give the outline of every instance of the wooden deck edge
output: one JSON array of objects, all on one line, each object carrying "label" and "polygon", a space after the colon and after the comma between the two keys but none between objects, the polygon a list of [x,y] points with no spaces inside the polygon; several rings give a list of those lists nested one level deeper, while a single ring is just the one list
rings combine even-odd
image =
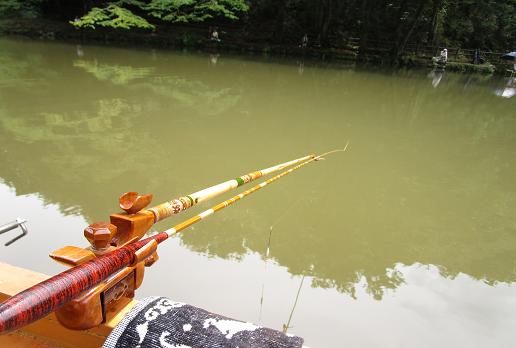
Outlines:
[{"label": "wooden deck edge", "polygon": [[[118,315],[111,320],[93,329],[81,331],[69,330],[60,325],[54,313],[53,313],[13,334],[5,335],[0,336],[0,347],[13,347],[12,342],[17,339],[12,335],[16,335],[21,340],[33,340],[38,339],[42,345],[33,345],[36,347],[43,346],[54,347],[101,347],[105,340],[112,330],[121,320],[125,315],[138,301],[133,300],[130,304],[123,309]],[[17,267],[4,263],[0,262],[0,301],[4,301],[15,294],[50,277],[44,274]],[[24,347],[29,345],[20,344],[19,347]]]}]

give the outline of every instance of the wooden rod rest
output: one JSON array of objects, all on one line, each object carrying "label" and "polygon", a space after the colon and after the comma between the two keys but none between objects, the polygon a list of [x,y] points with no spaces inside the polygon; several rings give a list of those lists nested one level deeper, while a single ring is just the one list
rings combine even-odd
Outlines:
[{"label": "wooden rod rest", "polygon": [[[133,301],[135,290],[143,283],[144,269],[158,260],[157,249],[157,242],[153,241],[138,251],[135,256],[135,262],[112,276],[100,284],[84,293],[78,298],[70,302],[55,312],[55,316],[64,327],[75,330],[84,330],[96,327],[113,319],[129,304]],[[151,211],[144,210],[138,211],[150,203],[151,195],[141,196],[134,192],[123,194],[120,200],[120,206],[131,213],[124,213],[112,214],[109,222],[101,222],[90,224],[84,231],[84,235],[91,245],[85,248],[66,246],[53,252],[49,256],[56,261],[69,267],[77,266],[113,250],[140,239],[147,233],[154,223],[155,217]],[[134,200],[134,205],[129,201]]]}]

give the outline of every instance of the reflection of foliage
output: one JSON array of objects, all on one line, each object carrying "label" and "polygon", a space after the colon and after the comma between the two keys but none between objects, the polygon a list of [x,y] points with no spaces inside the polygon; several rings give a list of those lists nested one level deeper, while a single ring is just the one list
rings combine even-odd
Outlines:
[{"label": "reflection of foliage", "polygon": [[[111,100],[98,100],[97,114],[93,116],[86,112],[76,112],[72,114],[46,113],[42,113],[31,118],[9,117],[5,116],[0,119],[0,124],[2,124],[2,128],[12,134],[17,140],[31,143],[41,141],[54,141],[62,138],[66,139],[77,138],[88,138],[92,137],[97,138],[94,145],[101,145],[98,141],[105,141],[109,139],[118,139],[117,133],[123,132],[131,127],[131,123],[125,115],[140,111],[137,107],[130,106],[126,101],[119,99],[113,99]],[[107,137],[99,137],[101,133],[111,134]]]},{"label": "reflection of foliage", "polygon": [[129,66],[125,66],[104,64],[100,64],[96,61],[75,60],[74,67],[80,68],[94,75],[98,80],[109,81],[117,85],[124,85],[133,80],[147,77],[152,73],[154,69],[150,67],[137,68]]},{"label": "reflection of foliage", "polygon": [[377,300],[381,300],[385,291],[388,290],[393,290],[397,288],[404,283],[403,277],[402,273],[398,270],[394,268],[391,269],[387,268],[385,274],[365,278],[367,282],[367,291],[373,298]]},{"label": "reflection of foliage", "polygon": [[[271,255],[281,265],[286,266],[291,274],[310,274],[314,279],[312,285],[336,289],[354,296],[357,285],[363,284],[374,299],[381,299],[385,291],[396,288],[403,283],[403,276],[396,268],[397,264],[411,265],[415,263],[440,265],[441,275],[452,279],[459,273],[464,273],[489,284],[516,281],[513,257],[516,245],[511,230],[516,224],[513,212],[516,208],[516,187],[512,178],[516,162],[512,153],[516,140],[511,104],[497,102],[486,87],[473,84],[464,92],[462,77],[450,74],[437,91],[410,75],[402,79],[365,74],[338,79],[338,83],[318,80],[316,90],[324,84],[327,95],[319,101],[309,95],[296,97],[309,99],[314,108],[307,111],[293,108],[300,121],[313,125],[309,120],[315,110],[333,111],[325,104],[338,105],[344,103],[352,112],[343,115],[344,121],[332,117],[335,132],[325,130],[332,139],[342,139],[343,123],[355,127],[356,143],[341,166],[335,164],[333,172],[325,172],[322,168],[312,180],[319,186],[284,224],[272,237]],[[254,196],[254,208],[260,212],[259,216],[241,217],[242,223],[210,224],[211,234],[200,232],[182,237],[184,242],[194,250],[199,250],[223,257],[242,251],[244,243],[249,250],[263,252],[269,229],[268,218],[277,215],[282,203],[268,207],[269,203]],[[303,92],[293,84],[286,84],[277,89],[273,88],[270,93],[285,96],[273,107],[281,109],[282,103],[307,105],[295,98],[286,97],[285,90]],[[247,86],[241,103],[250,103],[249,110],[254,106],[249,95],[261,101],[268,100],[266,91],[256,98]],[[306,178],[296,186],[282,181],[285,192],[305,192]],[[276,128],[287,127],[286,121],[275,119]],[[372,93],[376,97],[374,105],[367,102]],[[395,89],[383,87],[383,83],[391,85],[400,84]],[[231,241],[217,249],[224,237]],[[305,214],[315,208],[318,214]],[[242,235],[240,244],[234,235]]]},{"label": "reflection of foliage", "polygon": [[240,94],[235,93],[233,89],[227,88],[213,89],[201,81],[197,80],[190,80],[179,77],[156,77],[141,84],[145,89],[153,91],[156,94],[171,98],[176,101],[187,107],[195,109],[200,113],[208,115],[216,115],[221,113],[236,105],[240,98]]},{"label": "reflection of foliage", "polygon": [[17,59],[17,57],[12,56],[7,53],[0,50],[0,85],[9,85],[10,87],[19,86],[27,86],[31,84],[30,80],[24,78],[24,76],[30,68],[37,66],[41,63],[40,60],[41,57],[32,55],[27,57],[24,59]]},{"label": "reflection of foliage", "polygon": [[337,281],[334,279],[327,279],[321,278],[315,273],[312,282],[312,286],[323,288],[334,288],[343,293],[347,293],[352,297],[356,299],[356,292],[357,286],[362,285],[366,288],[366,292],[372,296],[375,300],[382,300],[384,293],[388,290],[394,290],[404,283],[403,273],[395,268],[387,268],[384,274],[370,276],[366,274],[356,273],[345,283]]},{"label": "reflection of foliage", "polygon": [[[516,207],[515,161],[516,127],[511,101],[500,103],[479,80],[464,87],[463,77],[447,74],[437,89],[410,74],[399,76],[314,69],[311,77],[285,73],[264,64],[248,64],[249,69],[241,69],[241,63],[229,60],[213,68],[203,56],[167,55],[167,60],[143,61],[149,68],[132,68],[131,59],[122,54],[115,57],[120,66],[80,61],[72,72],[69,64],[55,64],[55,60],[36,59],[43,49],[68,57],[68,51],[59,52],[60,46],[23,46],[15,51],[27,53],[19,59],[0,54],[8,66],[2,73],[10,79],[33,78],[33,88],[1,88],[0,93],[2,113],[0,121],[1,176],[20,193],[38,191],[50,202],[81,207],[87,218],[102,219],[115,208],[117,194],[129,189],[155,193],[156,202],[214,183],[211,179],[224,179],[243,169],[256,169],[257,160],[265,165],[284,160],[302,149],[330,148],[353,135],[351,150],[340,160],[334,158],[281,182],[266,194],[259,194],[182,235],[182,242],[190,249],[212,256],[237,259],[251,251],[265,255],[270,228],[274,224],[269,257],[293,274],[305,274],[313,279],[313,286],[335,289],[353,296],[361,285],[375,299],[404,282],[397,265],[436,264],[444,277],[452,278],[462,272],[490,284],[515,281],[513,232]],[[300,197],[300,203],[282,215],[293,196]],[[202,170],[178,168],[177,156],[185,164]],[[79,68],[89,72],[95,79],[74,72]],[[219,153],[232,153],[232,161],[226,161]],[[140,63],[147,53],[133,52]],[[241,117],[250,109],[253,115],[247,118]],[[206,149],[216,143],[218,151]],[[80,94],[85,85],[89,93]],[[295,123],[285,110],[297,118]]]},{"label": "reflection of foliage", "polygon": [[[252,249],[248,244],[249,232],[259,230],[259,224],[256,223],[257,220],[248,216],[252,214],[255,218],[259,217],[248,212],[246,218],[246,229],[238,228],[241,223],[242,217],[238,213],[234,216],[231,212],[226,211],[227,215],[219,217],[219,220],[211,221],[211,228],[200,228],[196,229],[195,233],[186,233],[182,235],[182,241],[187,247],[196,252],[211,256],[215,256],[230,259],[239,260]],[[205,243],[198,243],[199,239]],[[212,232],[217,230],[217,234]]]},{"label": "reflection of foliage", "polygon": [[[185,107],[196,109],[199,113],[203,113],[209,115],[216,115],[221,113],[236,105],[240,98],[240,94],[235,92],[232,88],[220,88],[216,89],[212,88],[200,80],[192,80],[178,76],[172,76],[147,78],[155,71],[153,67],[145,67],[139,68],[128,66],[124,66],[105,64],[100,64],[96,61],[75,60],[74,66],[85,70],[95,76],[98,80],[109,81],[116,85],[125,85],[131,83],[131,88],[142,88],[152,92],[157,95],[162,96],[175,101]],[[142,78],[142,82],[134,81]]]},{"label": "reflection of foliage", "polygon": [[0,51],[0,81],[12,80],[19,77],[21,73],[25,72],[26,69],[30,66],[30,62],[26,60],[16,60],[4,53]]},{"label": "reflection of foliage", "polygon": [[[19,116],[13,113],[4,112],[0,120],[0,148],[5,149],[1,176],[5,178],[7,183],[14,183],[18,193],[42,192],[46,200],[60,204],[65,214],[71,213],[65,208],[73,206],[80,206],[87,219],[92,217],[83,211],[85,207],[96,213],[101,212],[104,220],[106,213],[116,209],[114,203],[118,194],[127,188],[125,183],[132,178],[130,174],[141,169],[143,174],[148,167],[142,168],[142,163],[134,160],[134,157],[153,158],[154,154],[149,152],[141,144],[152,145],[153,141],[148,135],[139,131],[135,124],[142,110],[138,104],[131,104],[121,98],[98,100],[93,111],[73,111],[68,113],[44,112],[37,114]],[[101,191],[95,192],[82,189],[76,186],[80,182],[93,186],[102,187]],[[88,203],[77,205],[74,195],[79,192]],[[105,183],[116,179],[121,182],[119,187],[106,187]],[[19,178],[19,176],[32,178],[29,183]],[[96,198],[105,196],[113,200],[99,200]],[[22,173],[18,169],[22,163],[24,169]],[[11,152],[17,157],[9,160]]]},{"label": "reflection of foliage", "polygon": [[[99,100],[94,113],[79,111],[67,114],[57,113],[44,113],[27,117],[20,117],[10,116],[6,113],[0,120],[1,129],[18,143],[37,144],[57,144],[56,148],[38,160],[49,165],[53,168],[62,168],[60,175],[66,175],[67,170],[73,169],[75,172],[84,167],[85,174],[90,172],[86,168],[93,168],[97,166],[97,153],[103,153],[103,158],[113,157],[118,165],[108,170],[95,171],[95,180],[107,180],[135,166],[130,157],[121,155],[124,151],[131,151],[133,154],[143,150],[138,149],[132,140],[133,136],[135,115],[139,115],[142,109],[137,105],[132,105],[121,99],[111,99],[109,100]],[[144,135],[138,135],[141,140],[145,139]],[[62,169],[63,164],[66,169]]]}]

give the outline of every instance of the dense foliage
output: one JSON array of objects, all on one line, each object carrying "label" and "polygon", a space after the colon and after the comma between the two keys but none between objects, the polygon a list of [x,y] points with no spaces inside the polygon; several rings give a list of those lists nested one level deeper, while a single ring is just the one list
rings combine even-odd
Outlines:
[{"label": "dense foliage", "polygon": [[150,29],[156,27],[144,18],[134,13],[134,11],[148,17],[153,17],[162,21],[176,23],[201,22],[212,19],[219,18],[227,18],[233,20],[238,20],[238,14],[248,10],[247,4],[242,0],[152,0],[148,1],[132,0],[120,0],[98,4],[102,7],[93,7],[84,15],[70,23],[77,27],[88,27],[93,28],[97,25],[107,27],[128,29],[132,27]]},{"label": "dense foliage", "polygon": [[376,48],[389,48],[395,57],[406,51],[407,45],[414,44],[433,46],[439,45],[488,50],[500,50],[513,49],[516,45],[516,0],[488,0],[484,1],[464,0],[393,0],[389,1],[371,0],[252,0],[251,5],[251,20],[265,30],[271,30],[275,33],[274,37],[278,37],[286,41],[299,40],[303,32],[307,32],[314,42],[324,46],[331,46],[355,38],[359,40],[361,49]]},{"label": "dense foliage", "polygon": [[514,50],[516,46],[516,0],[393,0],[389,1],[371,0],[128,0],[110,1],[88,0],[3,0],[0,4],[0,16],[19,16],[32,17],[39,13],[44,17],[70,21],[75,27],[87,27],[136,28],[155,29],[168,23],[185,23],[202,22],[217,23],[236,22],[250,39],[257,38],[269,43],[287,44],[298,44],[306,33],[310,46],[337,47],[354,44],[364,51],[380,49],[389,53],[394,58],[400,57],[412,46],[444,46],[499,51]]},{"label": "dense foliage", "polygon": [[94,28],[97,26],[128,29],[133,27],[149,29],[154,28],[154,25],[150,24],[147,20],[133,13],[127,9],[115,4],[109,4],[107,7],[103,8],[94,7],[85,15],[69,23],[79,28],[85,27]]},{"label": "dense foliage", "polygon": [[39,10],[43,0],[2,0],[0,3],[0,16],[21,16],[27,18],[34,18],[39,14]]}]

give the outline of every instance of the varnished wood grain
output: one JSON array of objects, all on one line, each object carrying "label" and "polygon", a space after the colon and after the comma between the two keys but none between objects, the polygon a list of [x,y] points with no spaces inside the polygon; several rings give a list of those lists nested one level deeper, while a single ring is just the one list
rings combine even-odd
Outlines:
[{"label": "varnished wood grain", "polygon": [[[38,343],[42,342],[48,343],[51,348],[78,347],[101,347],[108,336],[114,328],[138,301],[133,301],[121,310],[117,315],[98,326],[92,329],[82,331],[70,330],[62,326],[58,321],[54,313],[52,313],[44,318],[10,334],[0,335],[0,347],[39,347]],[[0,262],[0,301],[3,301],[23,290],[49,278],[49,276],[39,273]],[[31,337],[31,340],[24,340],[23,337]]]},{"label": "varnished wood grain", "polygon": [[123,247],[112,252],[58,274],[14,296],[0,304],[0,333],[8,332],[33,322],[43,317],[59,308],[69,301],[107,278],[111,275],[132,263],[135,257],[135,252],[151,240],[155,240],[159,243],[168,238],[167,233],[161,233]]},{"label": "varnished wood grain", "polygon": [[64,264],[68,266],[76,266],[83,263],[95,258],[95,254],[91,251],[86,249],[73,246],[66,246],[57,250],[48,255],[53,259]]},{"label": "varnished wood grain", "polygon": [[119,207],[125,211],[129,214],[134,214],[143,209],[151,202],[152,198],[152,194],[141,195],[136,192],[125,192],[119,199]]}]

